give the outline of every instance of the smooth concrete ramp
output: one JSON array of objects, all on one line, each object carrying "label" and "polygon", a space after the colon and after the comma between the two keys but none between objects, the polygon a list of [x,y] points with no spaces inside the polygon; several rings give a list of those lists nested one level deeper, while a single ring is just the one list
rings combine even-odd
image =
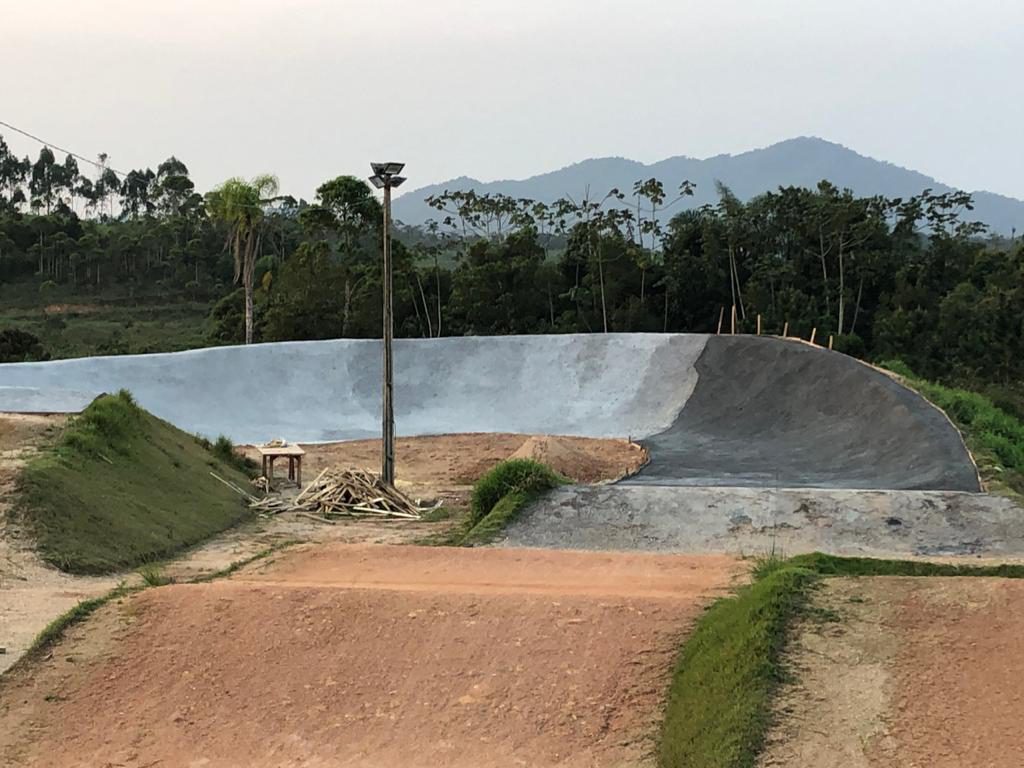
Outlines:
[{"label": "smooth concrete ramp", "polygon": [[[613,334],[450,338],[395,341],[395,401],[397,434],[406,435],[477,432],[508,432],[641,437],[664,430],[674,421],[696,384],[695,364],[708,338],[702,335]],[[167,354],[88,358],[60,361],[0,365],[0,410],[23,410],[24,397],[4,396],[4,387],[31,387],[39,391],[66,386],[96,393],[129,389],[144,408],[186,430],[210,436],[224,434],[243,444],[280,437],[305,442],[366,438],[380,435],[381,342],[370,340],[333,340],[215,348]]]},{"label": "smooth concrete ramp", "polygon": [[[714,337],[679,334],[597,334],[400,340],[395,343],[395,409],[398,435],[480,432],[508,432],[644,438],[653,460],[630,484],[888,489],[979,490],[976,471],[958,432],[939,410],[885,375],[846,356],[795,342],[766,337]],[[184,429],[212,437],[222,433],[243,444],[280,437],[305,442],[366,438],[380,435],[381,346],[374,340],[334,340],[215,348],[177,353],[0,365],[0,410],[62,410],[86,404],[93,394],[128,388],[144,408]]]},{"label": "smooth concrete ramp", "polygon": [[752,336],[711,336],[696,365],[699,384],[670,428],[644,441],[653,460],[631,483],[671,485],[953,490],[979,492],[978,474],[960,436],[944,414],[915,393],[888,376],[848,356],[794,341]]}]

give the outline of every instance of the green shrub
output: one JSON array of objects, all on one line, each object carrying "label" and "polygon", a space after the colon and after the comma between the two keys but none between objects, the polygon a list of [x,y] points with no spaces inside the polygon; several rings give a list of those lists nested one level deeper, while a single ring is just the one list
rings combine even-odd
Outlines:
[{"label": "green shrub", "polygon": [[567,481],[545,465],[529,459],[510,459],[502,462],[480,478],[474,487],[471,500],[470,523],[476,524],[489,514],[502,498],[511,493],[536,494],[562,484]]},{"label": "green shrub", "polygon": [[172,583],[173,579],[165,575],[159,565],[155,564],[147,564],[139,569],[139,574],[145,584],[153,587],[166,585]]},{"label": "green shrub", "polygon": [[9,328],[0,331],[0,363],[23,362],[48,360],[49,356],[43,347],[40,339],[32,333],[16,328]]},{"label": "green shrub", "polygon": [[858,358],[863,358],[866,353],[866,347],[864,341],[856,334],[843,334],[833,338],[833,350]]},{"label": "green shrub", "polygon": [[883,368],[905,378],[912,379],[916,378],[916,376],[910,367],[903,361],[899,359],[894,359],[890,360],[885,360],[878,363],[879,367]]}]

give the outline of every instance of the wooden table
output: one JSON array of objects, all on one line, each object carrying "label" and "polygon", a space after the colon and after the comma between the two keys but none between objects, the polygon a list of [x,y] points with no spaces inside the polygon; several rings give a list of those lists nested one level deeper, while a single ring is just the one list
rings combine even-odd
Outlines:
[{"label": "wooden table", "polygon": [[274,462],[278,457],[288,457],[288,479],[293,481],[301,487],[302,458],[305,453],[303,449],[297,445],[285,445],[283,446],[256,446],[261,456],[263,473],[270,485],[273,481],[273,470]]}]

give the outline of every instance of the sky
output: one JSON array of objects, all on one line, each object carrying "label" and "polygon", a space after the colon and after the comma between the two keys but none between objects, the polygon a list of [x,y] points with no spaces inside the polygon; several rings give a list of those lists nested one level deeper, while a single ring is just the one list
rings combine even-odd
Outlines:
[{"label": "sky", "polygon": [[[948,184],[1024,198],[1024,35],[1024,2],[1017,0],[649,0],[228,0],[0,0],[0,119],[88,157],[106,151],[115,169],[155,166],[172,154],[185,161],[201,191],[231,176],[274,172],[286,193],[311,198],[318,183],[342,173],[366,175],[371,159],[406,162],[409,189],[463,175],[486,180],[527,177],[591,157],[615,155],[650,163],[676,154],[700,157],[745,151],[799,135],[821,136],[865,154],[929,174]],[[1,127],[0,132],[19,154],[37,154],[40,146]]]}]

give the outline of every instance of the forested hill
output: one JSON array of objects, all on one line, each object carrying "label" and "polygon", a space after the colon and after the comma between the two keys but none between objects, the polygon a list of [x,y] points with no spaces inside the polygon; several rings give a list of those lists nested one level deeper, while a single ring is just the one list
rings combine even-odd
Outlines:
[{"label": "forested hill", "polygon": [[[407,337],[548,333],[681,332],[729,330],[734,306],[737,332],[789,332],[871,360],[900,359],[928,378],[1009,392],[1024,412],[1024,249],[1019,238],[989,237],[969,219],[969,194],[932,191],[894,198],[861,196],[826,182],[781,188],[744,200],[724,186],[716,190],[714,204],[687,211],[678,205],[667,222],[658,216],[680,192],[678,179],[657,181],[645,172],[629,176],[618,192],[597,186],[591,201],[563,197],[550,204],[522,197],[453,193],[436,197],[436,231],[402,231],[393,251],[395,335]],[[353,176],[327,176],[309,202],[279,196],[273,176],[232,179],[202,194],[178,157],[119,175],[107,168],[86,169],[44,147],[35,159],[14,156],[0,137],[0,362],[85,355],[167,351],[211,344],[329,338],[378,338],[382,328],[381,205],[366,181]],[[688,202],[695,189],[685,185],[681,193]]]},{"label": "forested hill", "polygon": [[[863,156],[840,145],[816,138],[798,138],[737,155],[721,155],[705,159],[678,156],[648,165],[623,158],[590,159],[556,171],[521,180],[505,180],[489,182],[463,177],[409,191],[395,200],[395,217],[406,224],[415,225],[439,216],[424,202],[427,197],[455,190],[506,195],[551,203],[567,195],[581,200],[589,184],[592,195],[602,195],[612,187],[628,192],[638,178],[656,177],[672,189],[685,179],[695,183],[695,194],[665,213],[664,219],[684,208],[717,203],[716,182],[721,182],[743,201],[781,186],[816,187],[819,181],[826,179],[839,188],[849,188],[860,196],[911,197],[929,188],[938,193],[953,191],[952,187],[921,173]],[[1009,235],[1012,230],[1024,231],[1024,201],[982,191],[972,192],[975,208],[970,218],[986,223],[992,232]]]}]

